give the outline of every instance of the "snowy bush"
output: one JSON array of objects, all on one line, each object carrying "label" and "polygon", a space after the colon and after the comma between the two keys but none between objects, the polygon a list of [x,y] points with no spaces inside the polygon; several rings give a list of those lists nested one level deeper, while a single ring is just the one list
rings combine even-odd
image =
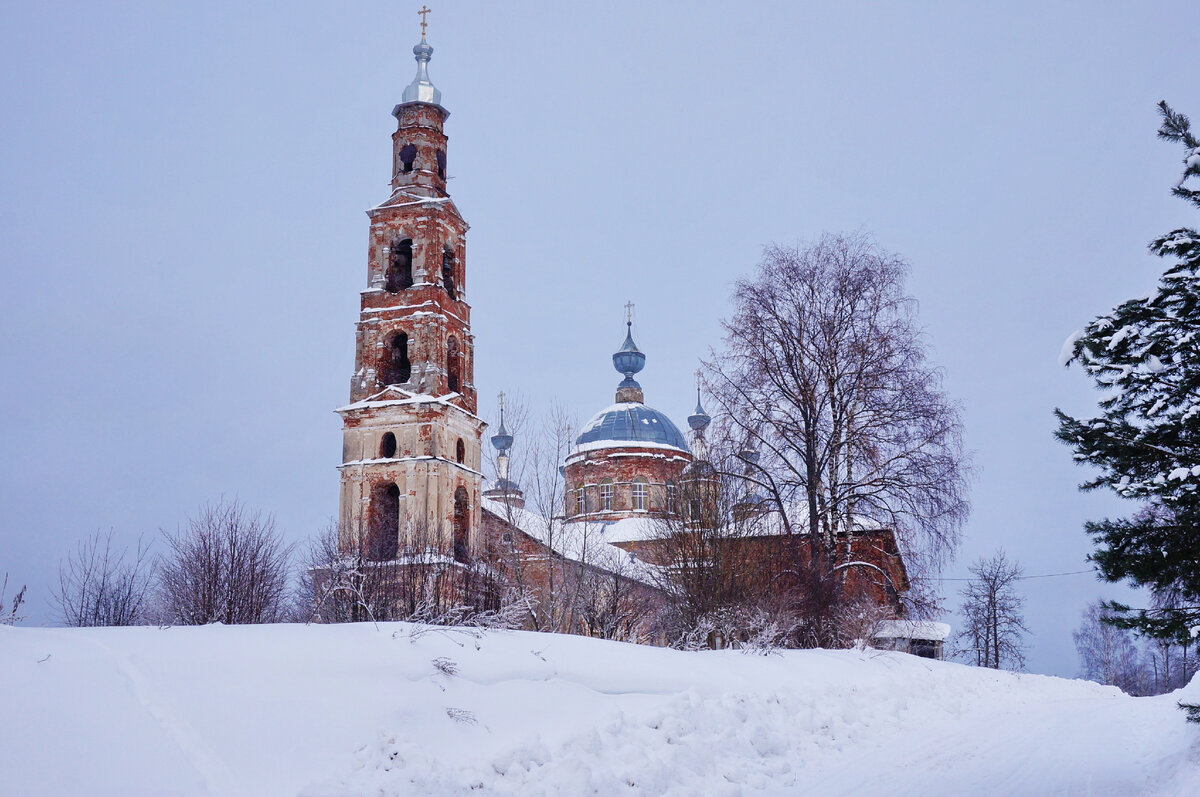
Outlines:
[{"label": "snowy bush", "polygon": [[18,613],[20,607],[24,601],[26,587],[22,586],[16,593],[13,598],[10,605],[6,606],[5,604],[8,580],[8,574],[5,573],[3,581],[0,585],[0,625],[14,625],[23,618]]}]

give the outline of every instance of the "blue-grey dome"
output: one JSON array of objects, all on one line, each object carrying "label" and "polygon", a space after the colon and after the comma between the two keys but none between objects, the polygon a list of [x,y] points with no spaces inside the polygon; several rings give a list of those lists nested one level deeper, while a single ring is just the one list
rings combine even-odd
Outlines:
[{"label": "blue-grey dome", "polygon": [[697,432],[702,432],[707,428],[711,421],[711,417],[707,414],[702,406],[698,390],[697,403],[694,413],[688,417],[687,421],[691,429]]},{"label": "blue-grey dome", "polygon": [[626,402],[612,405],[595,415],[585,426],[576,440],[575,452],[587,450],[644,444],[653,447],[670,447],[686,452],[688,448],[684,436],[666,415],[642,403]]},{"label": "blue-grey dome", "polygon": [[490,442],[497,451],[506,452],[511,448],[514,440],[513,436],[505,429],[503,418],[503,413],[501,410],[501,418],[498,432],[490,438]]},{"label": "blue-grey dome", "polygon": [[627,336],[620,350],[612,355],[613,366],[620,373],[625,375],[628,381],[632,382],[632,375],[640,372],[645,367],[646,357],[637,347],[632,338],[631,327],[631,322],[627,322]]}]

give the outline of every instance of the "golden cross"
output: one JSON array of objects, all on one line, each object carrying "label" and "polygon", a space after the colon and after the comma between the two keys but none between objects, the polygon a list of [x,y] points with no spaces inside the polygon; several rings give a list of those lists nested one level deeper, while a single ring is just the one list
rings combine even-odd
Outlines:
[{"label": "golden cross", "polygon": [[634,304],[630,301],[625,304],[627,324],[631,324]]},{"label": "golden cross", "polygon": [[421,26],[422,30],[422,39],[424,39],[426,34],[426,25],[427,27],[426,15],[432,11],[423,4],[423,8],[419,10],[418,13],[422,18]]}]

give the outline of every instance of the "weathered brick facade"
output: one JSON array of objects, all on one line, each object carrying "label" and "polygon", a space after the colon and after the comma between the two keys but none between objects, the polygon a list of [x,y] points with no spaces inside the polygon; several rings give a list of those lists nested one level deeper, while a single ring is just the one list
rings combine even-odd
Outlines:
[{"label": "weathered brick facade", "polygon": [[[486,425],[476,416],[477,396],[473,378],[474,346],[467,301],[466,224],[446,191],[447,111],[436,101],[416,100],[399,103],[393,112],[399,125],[392,137],[393,158],[392,193],[384,202],[366,212],[370,219],[366,290],[362,291],[360,316],[356,329],[355,371],[350,384],[350,404],[338,410],[344,424],[339,521],[345,549],[357,549],[364,538],[373,559],[393,559],[415,544],[430,545],[459,560],[467,560],[479,546],[481,483],[481,435]],[[424,70],[432,49],[423,42],[416,49],[419,75],[405,97],[420,83],[432,90]]]},{"label": "weathered brick facade", "polygon": [[[692,458],[686,451],[631,446],[605,449],[574,454],[567,458],[563,474],[567,485],[565,513],[570,520],[614,520],[642,513],[661,513],[672,509],[676,484],[683,469]],[[638,484],[644,486],[645,494],[640,507],[636,505],[635,489]],[[578,499],[582,490],[583,503]]]}]

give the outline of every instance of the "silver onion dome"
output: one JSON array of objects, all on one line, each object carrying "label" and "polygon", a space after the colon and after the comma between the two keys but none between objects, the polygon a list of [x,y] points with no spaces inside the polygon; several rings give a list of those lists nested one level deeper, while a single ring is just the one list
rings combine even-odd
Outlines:
[{"label": "silver onion dome", "polygon": [[490,442],[496,450],[507,455],[508,450],[511,449],[514,439],[512,435],[506,430],[503,419],[503,413],[501,410],[501,417],[498,432],[490,438]]},{"label": "silver onion dome", "polygon": [[402,96],[402,104],[416,102],[440,105],[442,99],[440,90],[435,87],[428,76],[428,64],[434,49],[428,44],[423,36],[421,42],[412,48],[417,65],[417,71],[413,80],[405,89]]}]

